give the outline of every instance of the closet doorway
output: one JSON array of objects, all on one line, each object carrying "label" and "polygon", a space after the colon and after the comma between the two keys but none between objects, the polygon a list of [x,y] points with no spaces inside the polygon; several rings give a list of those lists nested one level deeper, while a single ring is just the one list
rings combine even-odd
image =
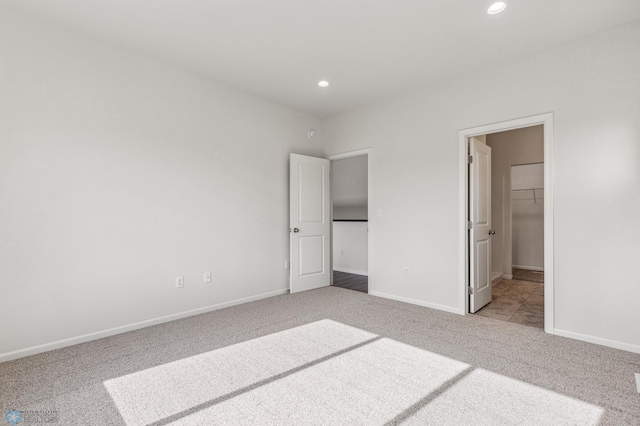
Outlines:
[{"label": "closet doorway", "polygon": [[[464,299],[465,311],[492,318],[540,328],[552,333],[553,316],[552,245],[551,187],[545,188],[551,183],[550,150],[552,143],[552,114],[538,116],[461,131],[460,143],[464,143],[465,164],[464,171],[464,209],[465,290]],[[470,221],[476,206],[490,205],[489,223]],[[477,192],[476,179],[488,163],[490,171],[491,181],[484,192]],[[481,151],[489,154],[489,160],[466,158],[472,139],[475,146],[486,145]],[[487,284],[491,290],[491,298],[472,299],[475,292],[484,294]],[[478,253],[482,253],[490,252],[490,262],[478,261]],[[473,234],[484,231],[490,235],[488,244],[484,242],[485,238]],[[478,197],[474,198],[474,191],[484,200],[484,204],[477,204]],[[474,167],[473,162],[479,160],[483,166],[479,169]],[[487,231],[480,225],[488,225]]]},{"label": "closet doorway", "polygon": [[332,232],[332,263],[333,275],[332,285],[342,288],[369,293],[369,241],[368,234],[369,226],[368,219],[369,177],[368,153],[354,153],[329,157],[331,161]]},{"label": "closet doorway", "polygon": [[544,145],[543,126],[539,125],[502,132],[487,134],[484,139],[491,152],[491,269],[492,297],[490,303],[477,311],[478,315],[544,329]]}]

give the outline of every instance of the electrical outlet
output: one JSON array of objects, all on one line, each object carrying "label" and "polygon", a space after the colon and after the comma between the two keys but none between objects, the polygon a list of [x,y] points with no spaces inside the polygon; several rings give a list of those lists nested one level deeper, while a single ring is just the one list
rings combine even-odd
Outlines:
[{"label": "electrical outlet", "polygon": [[408,276],[410,275],[409,272],[409,267],[404,267],[404,276]]},{"label": "electrical outlet", "polygon": [[175,284],[176,288],[180,288],[184,287],[184,277],[182,276],[178,276],[180,277],[176,277],[175,282]]},{"label": "electrical outlet", "polygon": [[212,279],[212,273],[210,272],[206,272],[204,273],[203,282],[206,283],[211,283]]},{"label": "electrical outlet", "polygon": [[342,248],[340,248],[339,253],[341,256],[344,255],[344,249]]}]

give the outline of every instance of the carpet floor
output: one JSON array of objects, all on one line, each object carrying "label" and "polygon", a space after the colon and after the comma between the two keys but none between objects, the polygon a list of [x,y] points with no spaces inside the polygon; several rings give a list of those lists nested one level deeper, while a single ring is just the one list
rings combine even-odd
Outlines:
[{"label": "carpet floor", "polygon": [[87,425],[340,424],[359,425],[426,424],[457,425],[465,424],[640,425],[640,395],[636,390],[635,373],[640,372],[640,355],[546,334],[542,330],[474,315],[462,316],[371,296],[363,293],[331,287],[295,294],[274,297],[0,364],[0,408],[15,417],[18,411],[25,424],[45,415],[59,424]]}]

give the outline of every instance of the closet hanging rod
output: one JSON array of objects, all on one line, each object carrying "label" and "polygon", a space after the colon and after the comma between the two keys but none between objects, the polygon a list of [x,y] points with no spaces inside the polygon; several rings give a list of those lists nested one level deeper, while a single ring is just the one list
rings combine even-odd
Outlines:
[{"label": "closet hanging rod", "polygon": [[529,188],[525,189],[518,189],[516,190],[512,189],[512,192],[531,191],[533,191],[532,192],[534,199],[534,203],[537,203],[537,199],[535,191],[538,190],[542,190],[545,188]]},{"label": "closet hanging rod", "polygon": [[524,189],[513,189],[510,191],[515,192],[529,191],[536,190],[544,190],[544,188],[528,188]]}]

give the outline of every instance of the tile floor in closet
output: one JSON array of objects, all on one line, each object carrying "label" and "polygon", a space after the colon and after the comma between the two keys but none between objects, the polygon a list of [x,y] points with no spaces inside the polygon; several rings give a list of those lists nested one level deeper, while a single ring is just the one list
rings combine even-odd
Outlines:
[{"label": "tile floor in closet", "polygon": [[518,280],[511,280],[504,279],[494,284],[492,290],[492,301],[475,314],[496,319],[540,328],[544,328],[544,283]]}]

